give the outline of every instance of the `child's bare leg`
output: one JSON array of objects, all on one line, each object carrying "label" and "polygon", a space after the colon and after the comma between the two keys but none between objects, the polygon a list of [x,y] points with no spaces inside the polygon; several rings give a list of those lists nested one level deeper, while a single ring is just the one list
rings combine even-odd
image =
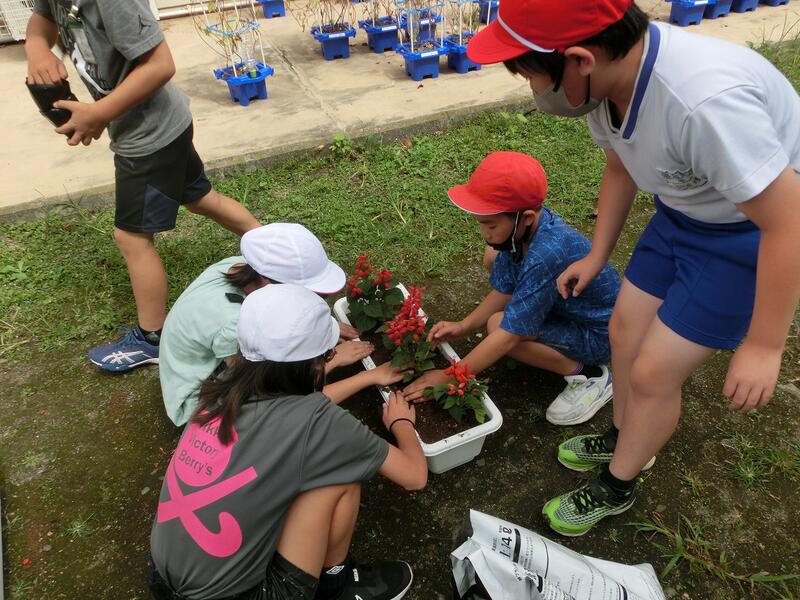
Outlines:
[{"label": "child's bare leg", "polygon": [[614,411],[613,421],[616,428],[621,428],[627,399],[629,397],[630,375],[631,367],[639,352],[646,334],[656,317],[657,310],[664,301],[641,290],[624,278],[609,324],[609,335],[612,352],[612,373],[614,389],[613,407]]},{"label": "child's bare leg", "polygon": [[145,233],[134,233],[115,228],[114,236],[119,249],[127,265],[133,293],[136,305],[139,325],[145,330],[154,331],[161,329],[165,320],[167,297],[167,277],[161,260],[155,248],[153,240],[153,234]]},{"label": "child's bare leg", "polygon": [[609,469],[612,475],[622,480],[631,480],[637,476],[645,464],[668,442],[676,427],[681,413],[681,388],[683,383],[706,359],[713,350],[680,337],[656,318],[642,341],[639,352],[630,369],[630,383],[620,433]]},{"label": "child's bare leg", "polygon": [[261,225],[245,206],[235,200],[212,189],[208,194],[199,200],[185,204],[186,208],[193,213],[208,217],[232,232],[240,236],[246,232]]},{"label": "child's bare leg", "polygon": [[[531,338],[520,341],[507,355],[519,362],[565,376],[575,372],[580,363],[562,354],[553,348],[538,342]],[[503,312],[498,312],[491,316],[487,323],[487,330],[490,334],[499,327],[503,317]]]},{"label": "child's bare leg", "polygon": [[358,514],[360,497],[360,484],[332,486],[313,489],[298,496],[291,505],[277,547],[277,552],[292,564],[314,577],[319,577],[323,567],[342,563],[346,558]]}]

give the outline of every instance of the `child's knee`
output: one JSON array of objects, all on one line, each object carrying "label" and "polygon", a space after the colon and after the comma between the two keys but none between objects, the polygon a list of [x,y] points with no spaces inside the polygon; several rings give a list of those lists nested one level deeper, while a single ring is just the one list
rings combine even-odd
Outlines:
[{"label": "child's knee", "polygon": [[630,374],[630,384],[634,399],[642,399],[666,397],[680,391],[681,382],[674,380],[669,370],[664,368],[664,363],[653,356],[644,355],[639,357],[632,363]]},{"label": "child's knee", "polygon": [[123,230],[119,228],[115,228],[113,233],[115,241],[120,251],[124,255],[131,254],[154,248],[153,235],[145,233],[136,233]]}]

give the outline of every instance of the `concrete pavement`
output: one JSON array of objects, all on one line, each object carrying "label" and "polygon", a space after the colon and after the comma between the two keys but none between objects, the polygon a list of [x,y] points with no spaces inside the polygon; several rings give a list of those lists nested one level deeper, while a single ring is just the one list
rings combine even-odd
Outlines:
[{"label": "concrete pavement", "polygon": [[[440,78],[416,83],[405,75],[402,58],[390,51],[380,56],[369,51],[362,30],[351,44],[351,58],[329,62],[322,59],[318,43],[290,17],[261,21],[267,59],[277,72],[267,80],[269,99],[244,108],[230,101],[225,83],[214,80],[211,69],[218,64],[195,30],[191,17],[160,22],[178,66],[174,82],[191,97],[195,124],[195,144],[209,169],[261,161],[329,143],[340,131],[352,137],[375,133],[395,132],[452,118],[482,109],[530,100],[530,93],[524,81],[509,76],[502,66],[485,67],[482,71],[459,76],[442,65]],[[106,136],[89,147],[68,147],[36,111],[23,84],[27,70],[22,45],[0,46],[0,81],[6,82],[0,101],[0,117],[6,137],[0,149],[0,219],[18,218],[70,201],[89,206],[112,201],[113,163]],[[755,13],[735,14],[690,28],[694,31],[742,43],[795,38],[800,17],[800,2],[794,0],[784,7],[759,7]],[[656,18],[667,19],[670,5],[659,0],[644,0],[639,4]],[[89,97],[69,64],[73,89],[83,101]]]}]

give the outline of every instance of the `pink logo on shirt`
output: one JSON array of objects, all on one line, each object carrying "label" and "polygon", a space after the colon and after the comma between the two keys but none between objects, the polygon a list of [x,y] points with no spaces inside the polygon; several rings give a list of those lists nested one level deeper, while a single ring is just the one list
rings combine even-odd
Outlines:
[{"label": "pink logo on shirt", "polygon": [[[238,551],[242,543],[242,531],[236,519],[229,512],[219,512],[218,517],[218,528],[216,532],[206,527],[195,514],[196,510],[208,506],[232,493],[255,479],[257,474],[252,466],[221,481],[217,482],[229,464],[232,450],[238,439],[238,433],[233,429],[233,442],[226,447],[221,444],[217,436],[220,419],[218,418],[202,426],[190,425],[173,456],[166,474],[167,486],[171,500],[159,503],[156,522],[161,523],[178,517],[191,538],[207,553],[216,557],[228,557]],[[185,495],[181,489],[180,481],[192,487],[208,486]]]}]

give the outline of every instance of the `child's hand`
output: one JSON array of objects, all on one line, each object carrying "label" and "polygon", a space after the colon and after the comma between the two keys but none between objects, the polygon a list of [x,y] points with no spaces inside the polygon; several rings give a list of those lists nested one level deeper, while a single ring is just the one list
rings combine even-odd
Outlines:
[{"label": "child's hand", "polygon": [[433,325],[427,337],[427,342],[457,341],[463,338],[468,333],[461,322],[456,322],[440,321]]},{"label": "child's hand", "polygon": [[29,48],[25,48],[28,53],[28,74],[27,79],[28,83],[43,84],[54,84],[67,79],[68,75],[66,68],[62,60],[57,57],[50,49],[43,49],[39,51],[32,52]]},{"label": "child's hand", "polygon": [[[383,406],[383,422],[388,431],[393,422],[402,418],[409,419],[415,425],[415,410],[414,406],[406,401],[402,392],[397,391],[390,394],[389,399]],[[397,424],[396,427],[402,426],[402,424]]]},{"label": "child's hand", "polygon": [[417,379],[409,384],[403,391],[407,400],[414,403],[427,401],[429,399],[424,397],[423,393],[426,388],[441,384],[445,384],[449,382],[449,377],[445,375],[443,370],[432,370],[425,373]]},{"label": "child's hand", "polygon": [[70,120],[60,127],[56,129],[56,133],[68,136],[67,144],[75,146],[82,142],[87,147],[93,139],[98,139],[109,122],[102,115],[97,103],[87,103],[64,100],[54,102],[54,107],[68,110],[72,113]]},{"label": "child's hand", "polygon": [[374,385],[381,386],[387,386],[398,382],[402,380],[405,374],[405,370],[397,370],[392,367],[390,362],[387,361],[369,372],[373,379]]},{"label": "child's hand", "polygon": [[340,335],[340,339],[352,339],[358,337],[360,333],[355,327],[339,322]]},{"label": "child's hand", "polygon": [[559,292],[562,298],[566,299],[571,296],[575,297],[579,296],[582,292],[593,280],[605,265],[605,261],[600,261],[595,258],[590,254],[567,267],[557,279],[556,284]]},{"label": "child's hand", "polygon": [[371,343],[363,341],[349,341],[338,344],[335,348],[335,355],[328,364],[330,369],[346,366],[350,365],[368,356],[374,351],[374,347]]},{"label": "child's hand", "polygon": [[734,353],[729,365],[723,390],[723,394],[731,400],[729,408],[735,411],[747,412],[765,405],[770,400],[775,389],[780,368],[782,351],[760,347],[746,339]]}]

